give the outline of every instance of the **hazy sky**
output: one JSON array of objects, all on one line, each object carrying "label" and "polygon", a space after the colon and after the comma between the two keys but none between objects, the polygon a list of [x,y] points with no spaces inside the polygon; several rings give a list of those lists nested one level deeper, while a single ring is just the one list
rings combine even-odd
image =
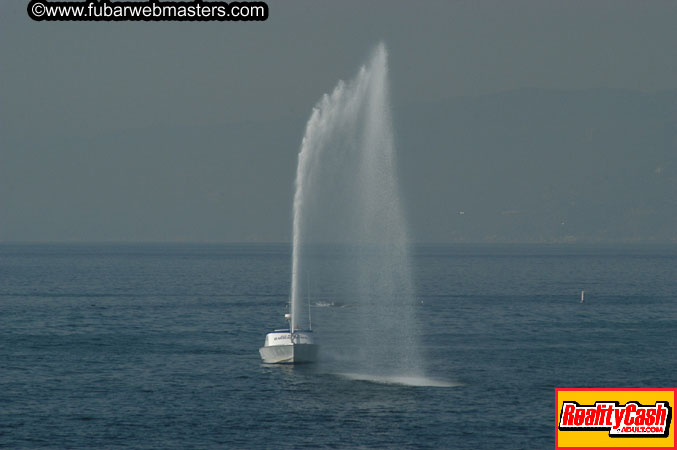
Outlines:
[{"label": "hazy sky", "polygon": [[[675,91],[677,87],[677,3],[670,1],[317,1],[269,1],[269,19],[264,22],[164,23],[126,22],[34,22],[26,15],[26,0],[0,2],[0,241],[288,241],[290,236],[292,187],[299,143],[312,106],[341,79],[351,78],[377,41],[383,40],[389,49],[392,98],[403,191],[414,241],[492,240],[545,241],[607,233],[611,240],[676,239],[674,205],[676,137]],[[621,218],[625,211],[637,219],[631,230],[609,231],[608,224],[566,233],[535,228],[527,234],[504,234],[488,228],[494,213],[514,217],[527,211],[561,224],[573,206],[558,208],[551,198],[579,205],[585,193],[544,194],[546,185],[534,186],[534,204],[514,207],[482,188],[534,175],[534,183],[553,177],[561,154],[543,157],[541,166],[519,165],[503,179],[494,172],[468,180],[448,178],[444,168],[481,168],[500,153],[526,145],[520,136],[538,135],[546,144],[550,122],[505,135],[511,144],[500,150],[503,128],[487,116],[495,104],[510,108],[537,108],[529,118],[560,111],[559,104],[585,100],[585,111],[602,110],[587,123],[553,129],[559,143],[584,137],[585,154],[600,159],[608,144],[635,141],[651,150],[603,157],[624,160],[616,172],[605,174],[608,184],[594,192],[598,209],[618,200],[613,187],[631,178],[639,187],[638,198],[613,206]],[[462,235],[463,225],[453,221],[470,204],[479,212],[474,228],[487,228],[483,235]],[[636,108],[644,108],[652,120],[624,136]],[[433,131],[428,120],[417,125],[415,118],[428,114],[441,123]],[[642,193],[661,200],[643,207]],[[478,111],[482,116],[470,121],[463,111]],[[532,100],[534,91],[558,93]],[[460,181],[475,188],[459,191]],[[496,120],[521,114],[518,109]],[[525,95],[501,97],[507,91]],[[584,99],[570,100],[582,91]]]}]

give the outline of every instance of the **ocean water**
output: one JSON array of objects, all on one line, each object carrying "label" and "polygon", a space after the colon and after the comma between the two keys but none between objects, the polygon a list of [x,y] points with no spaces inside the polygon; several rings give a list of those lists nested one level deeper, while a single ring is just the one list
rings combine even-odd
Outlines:
[{"label": "ocean water", "polygon": [[[417,300],[416,315],[426,376],[416,379],[360,376],[359,368],[340,367],[334,359],[308,366],[265,366],[257,354],[267,331],[284,325],[282,317],[290,288],[290,247],[286,245],[10,245],[0,245],[0,447],[17,448],[495,448],[553,448],[555,426],[554,387],[675,387],[677,376],[677,246],[420,246],[412,251]],[[322,326],[348,307],[317,288],[321,298],[313,299],[313,326],[321,335]],[[397,340],[397,329],[383,330]],[[585,303],[580,303],[580,290],[586,290]]]}]

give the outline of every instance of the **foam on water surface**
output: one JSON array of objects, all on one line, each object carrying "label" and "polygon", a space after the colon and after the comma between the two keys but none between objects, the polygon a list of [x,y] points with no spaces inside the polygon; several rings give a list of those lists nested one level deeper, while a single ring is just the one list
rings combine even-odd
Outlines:
[{"label": "foam on water surface", "polygon": [[366,374],[352,373],[340,373],[339,376],[352,380],[371,382],[381,384],[388,384],[421,387],[441,387],[445,388],[461,386],[463,384],[454,381],[431,378],[423,376],[395,376],[379,376]]}]

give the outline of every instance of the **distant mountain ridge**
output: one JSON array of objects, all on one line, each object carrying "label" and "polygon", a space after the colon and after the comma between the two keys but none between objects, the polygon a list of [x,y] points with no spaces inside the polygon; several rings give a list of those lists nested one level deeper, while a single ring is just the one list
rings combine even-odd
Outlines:
[{"label": "distant mountain ridge", "polygon": [[[677,91],[650,93],[605,89],[570,91],[522,89],[514,91],[479,96],[455,98],[399,110],[395,114],[403,186],[415,235],[432,241],[519,242],[677,242]],[[438,205],[430,216],[429,204]]]},{"label": "distant mountain ridge", "polygon": [[[401,104],[394,91],[393,110],[400,186],[413,242],[547,242],[677,242],[677,91],[650,93],[604,89],[577,91],[523,89],[501,93],[445,99],[433,103]],[[0,136],[0,241],[94,241],[285,242],[291,237],[291,208],[297,155],[307,117],[292,113],[275,121],[206,124],[202,126],[167,125],[90,136],[20,135],[6,128]]]}]

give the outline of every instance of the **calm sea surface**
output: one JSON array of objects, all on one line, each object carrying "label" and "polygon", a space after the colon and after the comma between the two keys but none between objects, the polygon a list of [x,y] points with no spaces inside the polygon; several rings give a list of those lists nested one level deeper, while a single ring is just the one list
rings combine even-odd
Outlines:
[{"label": "calm sea surface", "polygon": [[[266,332],[284,325],[281,319],[289,293],[290,249],[285,245],[0,245],[0,447],[19,448],[356,448],[553,448],[555,424],[554,387],[675,387],[677,379],[677,247],[491,246],[426,246],[415,248],[412,264],[417,293],[416,318],[428,385],[412,386],[373,380],[357,380],[333,372],[328,364],[292,367],[262,365],[258,353]],[[313,326],[320,331],[338,306],[313,309]],[[586,290],[585,303],[580,303],[580,290]]]}]

